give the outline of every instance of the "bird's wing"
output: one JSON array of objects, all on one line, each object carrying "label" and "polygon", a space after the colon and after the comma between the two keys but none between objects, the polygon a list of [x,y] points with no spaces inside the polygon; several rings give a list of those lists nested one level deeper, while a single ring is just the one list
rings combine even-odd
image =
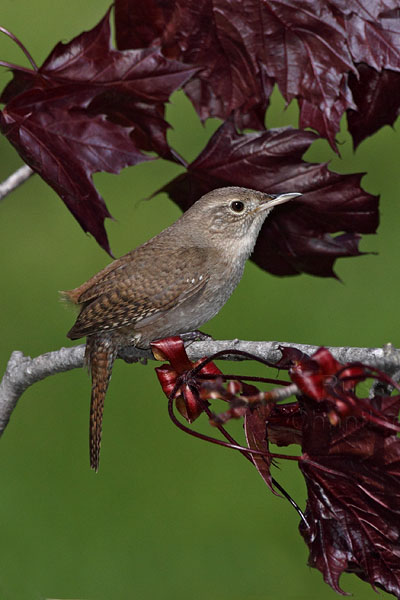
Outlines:
[{"label": "bird's wing", "polygon": [[[106,281],[111,282],[117,276],[119,271],[124,270],[125,263],[122,257],[112,262],[86,282],[74,289],[60,292],[63,299],[71,303],[79,305],[98,296],[97,290],[101,289],[102,284],[106,285]],[[115,270],[118,273],[114,273]]]},{"label": "bird's wing", "polygon": [[200,291],[208,282],[209,274],[205,268],[207,262],[205,249],[196,247],[173,249],[167,255],[165,252],[157,253],[157,246],[143,246],[135,250],[135,256],[133,261],[120,259],[111,264],[109,270],[105,269],[80,287],[72,291],[75,302],[83,306],[75,324],[67,335],[73,340],[94,333],[132,325],[141,320],[179,305]]}]

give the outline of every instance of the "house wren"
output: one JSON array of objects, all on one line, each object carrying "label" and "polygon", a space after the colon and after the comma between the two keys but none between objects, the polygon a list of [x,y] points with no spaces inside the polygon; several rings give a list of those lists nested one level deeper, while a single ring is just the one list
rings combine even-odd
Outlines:
[{"label": "house wren", "polygon": [[241,279],[245,263],[252,251],[263,222],[273,207],[301,195],[297,193],[273,195],[238,187],[226,187],[209,192],[192,205],[175,223],[142,245],[110,264],[78,288],[63,293],[67,299],[80,306],[80,313],[75,324],[67,335],[71,340],[87,336],[85,359],[92,377],[90,420],[90,464],[93,469],[98,470],[104,400],[114,361],[120,348],[131,345],[146,349],[154,340],[195,330],[216,315],[226,302]]}]

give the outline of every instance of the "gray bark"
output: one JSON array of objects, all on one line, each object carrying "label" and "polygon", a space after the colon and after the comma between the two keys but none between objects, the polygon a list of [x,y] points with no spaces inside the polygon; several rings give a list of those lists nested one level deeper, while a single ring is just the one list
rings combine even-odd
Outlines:
[{"label": "gray bark", "polygon": [[[19,351],[14,351],[11,355],[4,375],[0,384],[0,436],[6,427],[20,397],[27,388],[37,382],[49,376],[84,366],[84,344],[49,352],[34,358],[25,355]],[[217,352],[233,349],[246,352],[273,363],[277,362],[281,358],[280,346],[289,346],[294,347],[308,354],[313,354],[319,346],[282,342],[260,342],[236,340],[211,340],[192,342],[186,345],[187,354],[192,361],[211,356]],[[328,348],[336,359],[342,363],[353,362],[361,362],[366,365],[377,368],[391,376],[400,371],[400,350],[394,348],[390,343],[381,348],[364,348],[332,347]],[[120,352],[120,358],[128,362],[145,361],[154,358],[150,350],[146,351],[135,348],[126,348]],[[242,356],[226,355],[223,360],[244,360]]]}]

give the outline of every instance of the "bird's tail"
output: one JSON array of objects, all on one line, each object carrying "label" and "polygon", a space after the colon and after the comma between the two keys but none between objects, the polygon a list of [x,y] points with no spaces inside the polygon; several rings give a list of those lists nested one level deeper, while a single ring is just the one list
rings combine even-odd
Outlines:
[{"label": "bird's tail", "polygon": [[90,462],[90,467],[97,472],[99,467],[99,461],[101,441],[103,412],[105,396],[111,376],[113,364],[116,356],[116,349],[111,339],[101,336],[92,335],[87,338],[85,357],[86,364],[88,365],[92,379],[89,438]]}]

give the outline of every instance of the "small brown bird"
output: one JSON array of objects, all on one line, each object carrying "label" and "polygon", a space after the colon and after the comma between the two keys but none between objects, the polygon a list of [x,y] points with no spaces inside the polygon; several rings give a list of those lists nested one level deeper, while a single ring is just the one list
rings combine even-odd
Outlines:
[{"label": "small brown bird", "polygon": [[131,345],[147,349],[153,340],[196,330],[219,312],[241,279],[246,261],[253,249],[262,224],[273,207],[301,195],[297,193],[273,195],[238,187],[226,187],[209,192],[192,205],[175,223],[142,245],[110,264],[78,288],[62,293],[68,300],[80,306],[81,310],[75,324],[67,335],[71,340],[87,336],[85,359],[92,376],[90,423],[90,466],[98,471],[104,401],[114,362],[120,348]]}]

